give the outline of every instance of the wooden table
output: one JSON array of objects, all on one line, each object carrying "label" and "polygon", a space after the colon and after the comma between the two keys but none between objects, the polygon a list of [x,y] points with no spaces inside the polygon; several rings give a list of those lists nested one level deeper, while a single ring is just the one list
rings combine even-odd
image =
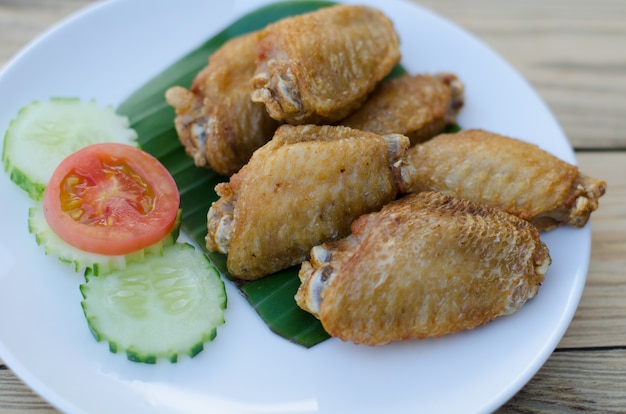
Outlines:
[{"label": "wooden table", "polygon": [[[503,0],[421,0],[421,4],[441,14],[472,32],[502,55],[525,76],[547,103],[561,124],[576,152],[581,169],[589,175],[607,180],[608,190],[592,220],[592,251],[587,283],[577,312],[566,334],[549,360],[531,381],[498,412],[505,413],[566,412],[626,412],[626,78],[626,2],[621,0]],[[91,2],[86,0],[0,0],[0,67],[31,39],[56,22]],[[0,359],[0,414],[20,412],[52,413],[57,411],[26,387]]]}]

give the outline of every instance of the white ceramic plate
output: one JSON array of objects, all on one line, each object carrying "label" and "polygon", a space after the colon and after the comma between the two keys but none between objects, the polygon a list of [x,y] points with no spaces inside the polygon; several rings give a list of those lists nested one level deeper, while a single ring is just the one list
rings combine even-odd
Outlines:
[{"label": "white ceramic plate", "polygon": [[[154,366],[132,363],[94,341],[83,319],[78,286],[82,278],[45,255],[27,230],[27,211],[31,203],[25,194],[0,173],[0,356],[28,385],[62,411],[82,413],[272,413],[489,412],[504,404],[537,372],[559,342],[575,311],[585,282],[590,248],[590,229],[558,229],[543,236],[554,260],[538,296],[515,314],[475,330],[434,340],[412,341],[381,347],[365,347],[329,340],[309,350],[272,335],[236,290],[228,283],[229,304],[226,324],[218,330],[218,338],[194,359],[184,359],[177,364],[161,363]],[[0,131],[5,131],[18,109],[36,99],[46,99],[52,96],[76,96],[115,106],[156,73],[244,13],[262,5],[263,0],[216,2],[204,0],[127,0],[95,5],[52,29],[17,55],[0,76]],[[479,127],[534,142],[567,161],[575,162],[572,150],[554,118],[532,89],[508,64],[461,28],[416,5],[395,1],[360,0],[382,8],[394,21],[402,41],[403,63],[410,72],[455,71],[466,84],[466,104],[459,121],[464,128]]]}]

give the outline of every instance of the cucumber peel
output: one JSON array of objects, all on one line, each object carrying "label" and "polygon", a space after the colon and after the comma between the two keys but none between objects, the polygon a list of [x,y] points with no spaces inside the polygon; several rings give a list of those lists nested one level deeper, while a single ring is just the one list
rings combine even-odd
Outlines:
[{"label": "cucumber peel", "polygon": [[5,135],[2,158],[5,170],[12,181],[28,193],[29,197],[36,201],[41,200],[46,186],[53,172],[62,160],[79,149],[91,144],[103,142],[118,142],[136,146],[137,133],[130,128],[128,118],[115,113],[113,107],[100,108],[93,100],[84,102],[76,98],[53,98],[46,102],[36,101],[22,108],[10,124]]},{"label": "cucumber peel", "polygon": [[58,257],[61,262],[69,264],[76,272],[82,272],[89,268],[93,275],[104,274],[123,269],[130,263],[146,261],[146,255],[163,254],[163,249],[175,243],[179,236],[182,213],[180,208],[174,226],[170,233],[156,244],[126,255],[105,255],[88,252],[77,248],[64,241],[49,226],[43,212],[42,205],[38,203],[29,209],[28,225],[29,232],[35,236],[37,244],[43,247],[47,255]]},{"label": "cucumber peel", "polygon": [[97,341],[106,341],[112,353],[124,352],[130,361],[153,364],[164,358],[173,363],[178,362],[180,356],[194,357],[204,349],[204,344],[213,340],[217,333],[217,327],[225,322],[224,313],[227,303],[225,286],[218,271],[212,266],[206,255],[187,243],[176,243],[164,248],[162,254],[146,253],[146,261],[127,264],[125,269],[97,276],[88,270],[85,274],[85,282],[79,287],[83,297],[81,304],[90,329]]}]

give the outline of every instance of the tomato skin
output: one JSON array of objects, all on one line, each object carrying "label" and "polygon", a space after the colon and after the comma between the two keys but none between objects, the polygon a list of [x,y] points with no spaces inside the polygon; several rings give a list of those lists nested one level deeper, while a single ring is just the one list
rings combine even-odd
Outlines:
[{"label": "tomato skin", "polygon": [[85,251],[107,255],[125,255],[147,247],[161,241],[174,227],[180,203],[180,196],[175,181],[164,166],[150,154],[129,145],[116,143],[102,143],[88,146],[65,158],[55,170],[44,193],[43,208],[47,222],[56,234],[71,245]]}]

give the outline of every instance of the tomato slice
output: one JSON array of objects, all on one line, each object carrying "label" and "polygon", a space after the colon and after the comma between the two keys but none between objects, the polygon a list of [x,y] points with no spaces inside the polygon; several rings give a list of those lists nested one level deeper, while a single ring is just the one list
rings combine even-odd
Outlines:
[{"label": "tomato slice", "polygon": [[65,158],[55,170],[44,193],[43,207],[46,220],[54,232],[71,245],[85,251],[107,255],[123,255],[145,248],[158,242],[170,232],[175,224],[180,202],[180,196],[175,181],[164,166],[150,154],[129,145],[116,143],[101,143],[88,146]]}]

